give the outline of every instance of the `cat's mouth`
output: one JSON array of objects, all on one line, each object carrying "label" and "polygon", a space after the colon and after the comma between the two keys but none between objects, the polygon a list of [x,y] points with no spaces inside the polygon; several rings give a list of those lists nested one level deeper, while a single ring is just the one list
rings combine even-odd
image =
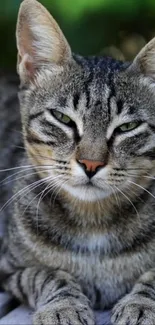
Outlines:
[{"label": "cat's mouth", "polygon": [[71,186],[66,184],[64,184],[64,189],[77,199],[84,201],[94,201],[98,200],[103,199],[111,195],[111,191],[109,191],[109,188],[102,188],[98,186],[95,184],[90,180],[84,184],[75,184]]},{"label": "cat's mouth", "polygon": [[75,184],[74,186],[79,188],[84,187],[90,189],[92,189],[95,188],[93,189],[97,188],[101,190],[101,186],[100,188],[97,184],[95,184],[90,180],[89,179],[86,183],[82,184]]}]

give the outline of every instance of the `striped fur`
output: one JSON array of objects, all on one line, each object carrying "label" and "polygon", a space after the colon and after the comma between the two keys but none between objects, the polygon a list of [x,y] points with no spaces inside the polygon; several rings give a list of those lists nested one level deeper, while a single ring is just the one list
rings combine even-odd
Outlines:
[{"label": "striped fur", "polygon": [[[34,310],[34,324],[45,325],[91,325],[95,324],[92,308],[106,309],[113,307],[112,322],[116,325],[155,325],[155,219],[154,212],[155,188],[154,184],[155,164],[155,116],[154,67],[155,39],[148,44],[131,64],[118,62],[110,58],[91,57],[87,58],[72,54],[69,46],[57,24],[36,0],[24,0],[21,6],[17,26],[17,45],[19,54],[18,67],[21,83],[19,94],[25,150],[15,153],[17,169],[11,169],[15,174],[14,196],[0,210],[9,215],[6,233],[1,249],[0,266],[2,285],[4,289],[11,292],[16,298],[29,304]],[[90,180],[80,161],[85,159],[103,162]],[[11,180],[5,170],[3,183]],[[125,124],[132,128],[123,132]],[[6,157],[3,164],[10,167],[10,162],[6,164]],[[63,113],[68,119],[61,120]],[[2,142],[6,133],[2,133]],[[1,201],[5,200],[1,193]],[[13,162],[13,153],[10,160]]]}]

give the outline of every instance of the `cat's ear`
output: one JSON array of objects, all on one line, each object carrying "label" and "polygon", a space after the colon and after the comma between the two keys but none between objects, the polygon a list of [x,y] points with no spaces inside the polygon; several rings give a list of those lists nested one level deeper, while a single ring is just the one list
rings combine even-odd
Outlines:
[{"label": "cat's ear", "polygon": [[71,59],[71,50],[69,45],[57,23],[47,10],[36,0],[24,0],[21,4],[18,17],[16,33],[18,54],[18,58],[17,69],[19,74],[22,81],[26,82],[34,79],[36,72],[42,67],[51,64],[55,67],[58,66],[63,66],[63,64]]},{"label": "cat's ear", "polygon": [[130,67],[135,69],[147,76],[149,76],[155,78],[155,38],[153,38],[149,43],[145,45],[136,57]]}]

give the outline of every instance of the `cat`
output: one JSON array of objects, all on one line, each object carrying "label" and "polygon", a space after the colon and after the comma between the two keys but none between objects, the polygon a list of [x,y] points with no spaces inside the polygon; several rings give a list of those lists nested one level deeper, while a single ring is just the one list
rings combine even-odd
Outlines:
[{"label": "cat", "polygon": [[[131,63],[118,62],[113,59],[104,57],[84,57],[73,54],[67,41],[58,25],[47,10],[37,0],[24,0],[20,7],[16,31],[18,55],[17,71],[20,77],[19,99],[25,150],[23,150],[21,135],[14,134],[3,147],[2,154],[12,142],[14,148],[21,148],[20,152],[14,151],[15,158],[11,176],[5,174],[1,186],[13,180],[13,193],[1,208],[1,212],[7,215],[7,229],[1,247],[0,265],[1,283],[3,289],[13,294],[17,299],[26,303],[34,309],[33,325],[95,325],[93,309],[104,309],[112,308],[112,323],[116,325],[155,325],[155,187],[154,183],[155,159],[155,39],[151,40],[140,52]],[[12,158],[7,165],[2,155],[1,162],[11,169]],[[11,118],[4,114],[5,122]],[[9,114],[14,117],[13,108]],[[17,142],[12,137],[17,137]],[[2,113],[5,107],[1,107]]]}]

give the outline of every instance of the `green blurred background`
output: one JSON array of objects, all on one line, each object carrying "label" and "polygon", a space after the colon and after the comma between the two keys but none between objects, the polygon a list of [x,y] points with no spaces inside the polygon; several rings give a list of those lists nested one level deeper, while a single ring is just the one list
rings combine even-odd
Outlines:
[{"label": "green blurred background", "polygon": [[[155,0],[41,0],[40,2],[46,6],[51,12],[58,22],[71,45],[73,51],[81,54],[88,55],[95,54],[100,55],[104,54],[112,56],[119,59],[132,59],[144,44],[152,38],[155,34]],[[0,67],[9,70],[15,69],[16,63],[15,27],[18,9],[21,2],[21,0],[0,0],[0,42],[1,46],[0,55]]]}]

